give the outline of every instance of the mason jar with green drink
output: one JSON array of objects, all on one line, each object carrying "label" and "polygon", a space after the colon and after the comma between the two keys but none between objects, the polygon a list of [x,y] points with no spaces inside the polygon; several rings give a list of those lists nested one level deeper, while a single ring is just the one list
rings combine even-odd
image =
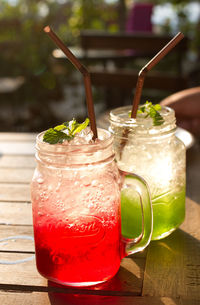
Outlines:
[{"label": "mason jar with green drink", "polygon": [[[176,124],[175,114],[172,109],[158,105],[154,106],[148,102],[144,105],[140,106],[136,119],[130,117],[131,107],[127,106],[114,109],[110,113],[110,125],[109,129],[114,136],[114,147],[116,156],[116,160],[120,169],[133,172],[143,177],[147,182],[150,188],[152,198],[153,210],[153,230],[152,239],[154,240],[163,238],[175,230],[183,222],[185,215],[185,145],[175,136]],[[122,232],[128,237],[133,230],[139,230],[142,225],[142,215],[139,207],[134,210],[134,215],[131,215],[131,208],[133,205],[137,206],[137,200],[125,190],[121,193],[122,207]],[[123,221],[126,215],[126,222]],[[130,220],[127,221],[127,214]],[[137,227],[133,224],[137,222]]]}]

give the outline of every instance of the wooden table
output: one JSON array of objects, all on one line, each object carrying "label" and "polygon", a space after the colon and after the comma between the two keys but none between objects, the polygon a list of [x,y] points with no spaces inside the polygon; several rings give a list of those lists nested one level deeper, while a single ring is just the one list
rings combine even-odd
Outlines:
[{"label": "wooden table", "polygon": [[[82,305],[87,304],[120,305],[124,304],[145,305],[169,305],[180,304],[195,305],[200,304],[200,182],[200,146],[197,144],[188,151],[187,180],[187,189],[189,196],[186,201],[187,210],[186,219],[182,226],[168,237],[160,241],[152,242],[145,251],[122,260],[120,269],[116,277],[101,286],[97,286],[89,289],[72,289],[52,284],[38,274],[35,266],[31,208],[29,186],[35,165],[34,156],[34,150],[35,134],[0,133],[0,257],[0,305],[62,305],[67,304]],[[17,263],[13,264],[17,259]]]}]

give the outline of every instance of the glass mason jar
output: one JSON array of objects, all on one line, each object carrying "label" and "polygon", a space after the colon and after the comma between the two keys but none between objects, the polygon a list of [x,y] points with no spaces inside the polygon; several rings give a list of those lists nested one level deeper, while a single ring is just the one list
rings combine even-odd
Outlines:
[{"label": "glass mason jar", "polygon": [[[132,253],[140,251],[146,247],[151,239],[152,229],[152,207],[147,185],[142,178],[132,174],[119,171],[114,159],[113,142],[113,136],[107,131],[99,128],[98,132],[100,141],[95,143],[74,145],[59,144],[53,145],[43,142],[43,132],[37,136],[36,151],[37,164],[31,185],[31,194],[33,214],[34,235],[36,254],[36,262],[38,270],[42,275],[50,280],[66,285],[77,286],[87,286],[103,282],[114,276],[120,267],[120,262],[123,257]],[[139,202],[143,217],[141,229],[138,235],[131,234],[131,239],[121,233],[120,193],[121,188],[125,195],[127,192]]]},{"label": "glass mason jar", "polygon": [[[110,125],[109,130],[114,136],[114,148],[119,169],[126,171],[130,171],[142,176],[147,182],[150,188],[153,208],[153,230],[152,239],[154,240],[163,238],[168,235],[178,227],[183,222],[185,215],[185,145],[175,136],[176,122],[174,110],[167,107],[162,107],[161,114],[164,119],[164,123],[159,126],[153,126],[153,120],[149,117],[146,118],[142,117],[135,119],[130,118],[128,114],[131,110],[131,106],[126,106],[114,109],[110,113]],[[127,197],[122,200],[122,214],[124,205],[127,210],[131,200]],[[135,215],[136,219],[142,215]]]}]

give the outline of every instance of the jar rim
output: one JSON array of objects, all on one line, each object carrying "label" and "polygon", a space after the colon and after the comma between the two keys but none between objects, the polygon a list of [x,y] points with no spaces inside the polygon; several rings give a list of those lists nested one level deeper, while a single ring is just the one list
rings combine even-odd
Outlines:
[{"label": "jar rim", "polygon": [[[144,122],[144,118],[140,117],[134,118],[129,117],[128,114],[132,107],[131,105],[127,105],[129,106],[124,106],[113,109],[110,112],[110,121],[112,122],[125,124],[128,126],[144,126],[145,128]],[[170,123],[174,123],[172,122],[175,121],[175,111],[171,108],[166,106],[162,106],[162,113],[161,113],[164,119],[164,125],[171,119]],[[149,117],[150,118],[145,118],[145,122],[151,121],[153,120]],[[152,127],[154,127],[155,128],[156,127],[152,125]],[[121,115],[126,114],[123,116]],[[159,128],[161,126],[160,124]]]},{"label": "jar rim", "polygon": [[150,116],[146,117],[146,115],[142,114],[136,118],[131,118],[128,114],[131,110],[131,106],[125,106],[117,108],[110,111],[110,124],[109,131],[114,134],[118,133],[120,130],[116,131],[116,127],[124,130],[127,129],[129,134],[134,136],[144,137],[148,136],[149,137],[155,137],[163,135],[169,135],[175,132],[176,128],[176,123],[175,112],[171,107],[162,106],[159,112],[165,121],[159,125],[154,125],[154,121]]},{"label": "jar rim", "polygon": [[50,153],[54,153],[65,154],[69,152],[77,153],[88,152],[93,152],[101,150],[106,148],[112,144],[113,140],[113,135],[107,130],[100,128],[98,128],[98,139],[101,141],[98,141],[86,144],[77,144],[63,145],[62,143],[52,144],[43,141],[43,136],[45,132],[46,131],[43,131],[36,136],[36,149],[39,150],[43,150]]},{"label": "jar rim", "polygon": [[116,136],[117,135],[124,134],[125,130],[131,137],[136,138],[141,138],[142,139],[147,137],[151,140],[160,136],[168,136],[175,133],[176,127],[176,123],[175,112],[171,107],[162,106],[159,112],[165,121],[159,125],[154,125],[154,121],[150,116],[146,117],[146,114],[142,114],[136,118],[129,117],[129,111],[131,111],[131,105],[129,106],[125,106],[116,108],[110,111],[110,124],[109,131]]}]

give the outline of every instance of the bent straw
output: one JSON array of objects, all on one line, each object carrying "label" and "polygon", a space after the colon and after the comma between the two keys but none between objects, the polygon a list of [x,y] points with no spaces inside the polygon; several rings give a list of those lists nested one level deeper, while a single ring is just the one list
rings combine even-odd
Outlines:
[{"label": "bent straw", "polygon": [[138,79],[137,81],[135,94],[133,100],[132,110],[131,114],[131,118],[136,118],[137,110],[140,100],[145,77],[148,71],[152,69],[159,61],[177,45],[184,37],[184,36],[180,31],[174,38],[170,40],[168,44],[161,49],[139,72],[138,75]]},{"label": "bent straw", "polygon": [[97,131],[94,107],[92,95],[91,82],[90,75],[88,71],[79,61],[74,55],[63,43],[50,27],[51,26],[47,26],[44,28],[44,32],[48,34],[50,37],[55,43],[64,53],[70,61],[82,74],[84,79],[84,83],[86,95],[86,99],[88,112],[89,120],[90,118],[91,129],[93,133],[93,139],[95,140],[97,137]]}]

